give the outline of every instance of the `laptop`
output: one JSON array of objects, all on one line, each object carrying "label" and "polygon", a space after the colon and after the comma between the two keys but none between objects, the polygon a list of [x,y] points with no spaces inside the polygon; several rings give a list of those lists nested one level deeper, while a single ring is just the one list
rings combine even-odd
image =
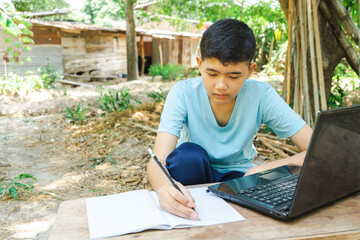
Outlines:
[{"label": "laptop", "polygon": [[355,105],[350,107],[340,108],[329,110],[319,112],[304,162],[302,167],[285,166],[258,173],[244,177],[219,183],[208,187],[210,191],[223,198],[243,206],[280,220],[289,221],[313,210],[360,191],[360,105]]}]

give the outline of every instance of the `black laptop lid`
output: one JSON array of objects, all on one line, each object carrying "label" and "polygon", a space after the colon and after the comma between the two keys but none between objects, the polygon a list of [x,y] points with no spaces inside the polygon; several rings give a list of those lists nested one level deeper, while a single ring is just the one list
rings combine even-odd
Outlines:
[{"label": "black laptop lid", "polygon": [[343,197],[360,190],[360,105],[350,107],[325,111],[319,114],[317,120],[300,177],[290,214],[290,218],[297,216]]}]

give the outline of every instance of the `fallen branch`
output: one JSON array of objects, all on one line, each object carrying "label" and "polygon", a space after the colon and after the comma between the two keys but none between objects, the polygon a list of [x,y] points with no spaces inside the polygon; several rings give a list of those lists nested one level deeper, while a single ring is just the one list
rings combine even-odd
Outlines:
[{"label": "fallen branch", "polygon": [[259,137],[257,138],[261,141],[264,141],[284,151],[286,151],[294,155],[300,152],[298,148],[291,145],[274,140],[270,139],[267,139],[263,137]]},{"label": "fallen branch", "polygon": [[286,158],[290,156],[288,155],[281,150],[268,143],[265,141],[261,141],[261,143],[267,147],[272,150],[276,153],[280,155],[281,157]]}]

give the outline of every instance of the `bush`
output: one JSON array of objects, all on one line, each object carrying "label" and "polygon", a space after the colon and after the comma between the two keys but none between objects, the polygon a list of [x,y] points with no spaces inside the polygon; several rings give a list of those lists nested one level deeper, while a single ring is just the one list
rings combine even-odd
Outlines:
[{"label": "bush", "polygon": [[131,103],[131,99],[138,103],[142,103],[133,97],[132,97],[127,88],[123,88],[119,90],[113,89],[109,89],[106,93],[104,88],[100,86],[98,89],[100,96],[97,101],[100,109],[109,113],[112,112],[116,112],[114,111],[120,112],[125,110],[129,108],[134,108],[134,107]]},{"label": "bush", "polygon": [[65,112],[64,117],[70,119],[73,124],[79,123],[83,123],[83,122],[85,118],[85,114],[87,111],[87,105],[81,106],[79,102],[76,108],[74,111],[68,107],[67,106]]},{"label": "bush", "polygon": [[13,73],[9,73],[6,79],[5,76],[4,76],[0,78],[0,94],[9,95],[11,95],[19,93],[23,93],[28,94],[29,92],[36,91],[42,88],[44,88],[44,84],[42,79],[40,76],[32,75],[20,76]]},{"label": "bush", "polygon": [[155,103],[160,102],[165,102],[166,98],[166,97],[168,93],[163,91],[162,89],[157,89],[159,90],[156,90],[152,92],[147,94],[149,97],[153,99]]},{"label": "bush", "polygon": [[31,192],[34,187],[35,186],[31,183],[23,183],[24,178],[25,179],[29,179],[35,181],[37,181],[37,179],[31,175],[29,174],[20,174],[20,175],[14,178],[10,181],[5,181],[4,179],[0,179],[0,196],[4,196],[8,194],[10,194],[11,198],[18,199],[18,192],[20,189]]},{"label": "bush", "polygon": [[30,74],[21,76],[11,72],[6,77],[4,76],[0,77],[0,94],[11,95],[20,93],[27,94],[30,92],[37,91],[43,88],[52,88],[54,83],[56,79],[62,78],[62,76],[57,72],[55,68],[48,63],[45,67],[38,67],[37,71],[41,75]]},{"label": "bush", "polygon": [[183,79],[185,76],[185,68],[183,65],[175,64],[167,64],[163,66],[162,66],[159,64],[153,64],[155,65],[151,65],[149,69],[149,75],[154,79],[155,76],[162,76],[163,80],[176,80]]},{"label": "bush", "polygon": [[45,88],[49,88],[53,87],[53,83],[54,83],[56,79],[59,79],[63,77],[56,71],[55,67],[49,64],[49,61],[46,66],[40,66],[37,70],[40,74]]}]

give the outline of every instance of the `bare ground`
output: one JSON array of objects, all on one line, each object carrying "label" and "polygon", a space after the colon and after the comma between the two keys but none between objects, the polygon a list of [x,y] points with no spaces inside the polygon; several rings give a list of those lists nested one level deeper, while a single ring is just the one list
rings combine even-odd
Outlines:
[{"label": "bare ground", "polygon": [[[129,88],[132,95],[144,103],[133,110],[129,110],[124,112],[107,114],[101,117],[96,101],[99,95],[94,88],[101,83],[91,83],[94,87],[63,88],[63,86],[52,90],[45,90],[24,96],[8,97],[0,95],[0,180],[8,181],[23,173],[28,173],[36,178],[35,187],[32,192],[26,191],[19,191],[19,199],[15,200],[8,195],[0,195],[0,239],[48,239],[60,203],[67,200],[111,194],[143,188],[150,189],[145,170],[149,158],[146,153],[147,147],[154,145],[155,131],[158,125],[163,104],[155,104],[146,94],[160,88],[166,91],[170,89],[172,82],[153,82],[148,79],[141,79],[132,82],[114,83],[106,84],[105,88],[121,88],[125,86]],[[83,124],[73,124],[63,116],[65,107],[76,106],[79,102],[88,104],[89,111]],[[257,144],[262,153],[257,160],[261,162],[265,159],[275,159],[280,157],[262,145]],[[98,166],[89,167],[98,161]],[[115,164],[108,160],[113,159]]]}]

